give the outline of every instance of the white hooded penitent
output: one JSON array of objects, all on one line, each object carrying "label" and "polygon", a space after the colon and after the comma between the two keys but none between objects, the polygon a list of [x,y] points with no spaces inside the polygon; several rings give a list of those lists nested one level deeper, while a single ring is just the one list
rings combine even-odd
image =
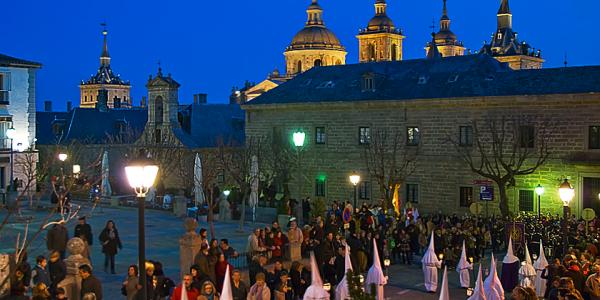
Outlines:
[{"label": "white hooded penitent", "polygon": [[348,277],[347,279],[348,273],[347,275],[348,270],[353,270],[350,257],[350,249],[348,245],[346,245],[345,248],[345,269],[346,271],[344,276],[340,282],[337,286],[335,292],[335,299],[338,300],[346,300],[350,298],[350,295],[348,285]]},{"label": "white hooded penitent", "polygon": [[318,266],[315,259],[313,251],[310,253],[311,275],[311,285],[307,289],[304,295],[304,300],[329,300],[329,294],[323,287],[323,282],[320,275]]},{"label": "white hooded penitent", "polygon": [[470,287],[470,270],[474,269],[473,268],[473,265],[467,260],[466,253],[465,241],[463,240],[462,250],[461,252],[461,256],[457,265],[456,270],[459,274],[461,287],[466,288]]},{"label": "white hooded penitent", "polygon": [[427,250],[422,259],[422,267],[424,274],[424,283],[425,287],[428,292],[436,292],[438,283],[438,276],[437,269],[441,267],[441,263],[436,255],[434,248],[434,235],[432,231],[429,246]]},{"label": "white hooded penitent", "polygon": [[440,293],[439,300],[450,300],[448,284],[447,271],[447,266],[445,266],[443,276],[441,291]]},{"label": "white hooded penitent", "polygon": [[478,274],[473,293],[467,300],[487,300],[486,295],[484,290],[484,286],[482,278],[482,267],[480,263]]},{"label": "white hooded penitent", "polygon": [[367,277],[365,282],[367,291],[369,291],[370,284],[375,284],[377,288],[377,295],[376,299],[380,300],[384,300],[384,291],[383,286],[387,284],[387,278],[384,276],[383,271],[379,257],[377,245],[375,239],[373,239],[373,263],[367,274]]},{"label": "white hooded penitent", "polygon": [[498,277],[496,267],[496,262],[492,253],[491,259],[490,270],[488,277],[484,280],[484,289],[487,300],[504,300],[504,290],[500,281]]},{"label": "white hooded penitent", "polygon": [[537,259],[533,265],[536,271],[535,286],[536,293],[538,297],[543,297],[545,293],[546,289],[546,279],[541,278],[541,275],[544,269],[549,265],[544,252],[542,242],[540,239],[540,246],[539,255]]},{"label": "white hooded penitent", "polygon": [[522,264],[519,270],[520,285],[523,287],[529,287],[534,288],[535,279],[536,275],[536,271],[532,263],[531,257],[528,248],[527,244],[525,244],[525,260]]}]

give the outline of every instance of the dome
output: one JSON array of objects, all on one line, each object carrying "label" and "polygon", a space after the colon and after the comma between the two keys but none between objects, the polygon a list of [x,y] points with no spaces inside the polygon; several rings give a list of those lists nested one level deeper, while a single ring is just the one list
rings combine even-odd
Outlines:
[{"label": "dome", "polygon": [[376,15],[369,21],[367,29],[370,31],[385,30],[392,30],[396,27],[395,26],[392,20],[386,15]]},{"label": "dome", "polygon": [[323,49],[344,50],[344,49],[336,35],[324,26],[309,26],[304,28],[295,35],[290,45],[287,49],[287,51],[295,50],[312,49]]},{"label": "dome", "polygon": [[457,40],[457,37],[452,31],[448,30],[443,30],[445,31],[440,31],[436,34],[435,35],[436,42],[446,41],[447,42],[453,42]]}]

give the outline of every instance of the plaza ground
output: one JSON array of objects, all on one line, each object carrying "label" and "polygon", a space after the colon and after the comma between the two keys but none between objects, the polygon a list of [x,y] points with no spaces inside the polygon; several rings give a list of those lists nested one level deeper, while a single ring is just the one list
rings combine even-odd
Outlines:
[{"label": "plaza ground", "polygon": [[[107,207],[97,208],[92,211],[84,202],[80,214],[88,216],[88,223],[92,226],[94,237],[94,243],[91,251],[94,274],[102,281],[105,299],[121,299],[120,288],[125,277],[128,266],[137,262],[137,243],[138,239],[137,214],[137,209],[132,207]],[[184,234],[183,219],[175,216],[169,212],[146,209],[146,256],[148,260],[157,260],[163,264],[166,275],[179,284],[179,237]],[[407,265],[392,265],[389,270],[389,283],[385,288],[386,299],[439,299],[439,292],[435,294],[425,293],[423,282],[423,275],[420,264]],[[22,217],[12,216],[6,227],[0,231],[0,253],[14,252],[16,234],[25,228],[25,221],[31,217],[33,221],[30,226],[30,236],[36,232],[40,225],[40,220],[49,213],[45,210],[23,210]],[[113,220],[117,227],[124,248],[116,255],[116,275],[104,272],[104,259],[98,239],[99,234],[103,228],[107,220]],[[239,224],[236,220],[229,222],[215,222],[216,238],[227,238],[232,246],[239,252],[245,252],[247,238],[253,228],[266,225],[259,223],[245,223],[244,232],[238,231]],[[29,248],[29,263],[33,266],[37,255],[49,255],[46,246],[46,233],[44,230]],[[466,299],[466,291],[458,287],[459,281],[457,272],[453,269],[448,270],[451,299]],[[67,226],[71,238],[77,221],[73,220]],[[200,227],[208,228],[208,224],[201,222]],[[6,211],[1,211],[0,218],[5,217]],[[439,273],[439,279],[441,285],[442,269]],[[415,257],[414,261],[419,262],[421,257]],[[484,269],[490,262],[486,261]]]}]

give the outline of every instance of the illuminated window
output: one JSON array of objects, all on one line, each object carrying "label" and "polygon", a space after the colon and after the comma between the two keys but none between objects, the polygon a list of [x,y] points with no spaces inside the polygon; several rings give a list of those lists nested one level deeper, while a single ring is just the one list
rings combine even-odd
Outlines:
[{"label": "illuminated window", "polygon": [[322,64],[322,60],[320,59],[316,59],[314,62],[314,66],[317,67],[321,66]]},{"label": "illuminated window", "polygon": [[325,144],[326,142],[326,136],[325,127],[316,127],[315,130],[315,143],[318,144]]},{"label": "illuminated window", "polygon": [[519,210],[521,211],[525,211],[532,212],[534,209],[534,204],[533,206],[534,198],[534,191],[532,190],[519,190]]},{"label": "illuminated window", "polygon": [[370,143],[371,136],[370,133],[370,127],[359,127],[359,144],[364,145],[366,145]]},{"label": "illuminated window", "polygon": [[414,146],[419,145],[420,141],[420,132],[418,127],[407,127],[407,137],[406,144],[410,146]]},{"label": "illuminated window", "polygon": [[0,73],[0,103],[4,104],[8,104],[9,102],[9,92],[11,89],[10,77],[10,73]]}]

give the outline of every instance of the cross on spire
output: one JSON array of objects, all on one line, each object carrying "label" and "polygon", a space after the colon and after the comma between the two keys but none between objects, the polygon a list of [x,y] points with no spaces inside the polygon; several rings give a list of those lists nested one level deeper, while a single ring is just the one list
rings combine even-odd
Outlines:
[{"label": "cross on spire", "polygon": [[432,30],[432,33],[436,32],[435,31],[436,26],[435,25],[436,22],[435,17],[432,19],[432,24],[429,28],[433,29]]}]

